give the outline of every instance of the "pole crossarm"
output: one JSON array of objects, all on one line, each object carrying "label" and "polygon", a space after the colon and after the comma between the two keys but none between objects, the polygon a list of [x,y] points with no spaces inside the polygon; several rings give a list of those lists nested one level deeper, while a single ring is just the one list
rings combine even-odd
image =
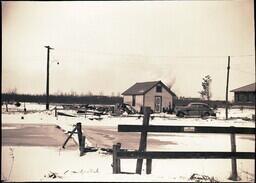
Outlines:
[{"label": "pole crossarm", "polygon": [[50,47],[50,46],[44,46],[45,48],[50,49],[55,49]]},{"label": "pole crossarm", "polygon": [[153,132],[164,133],[168,132],[185,133],[227,133],[246,134],[255,134],[255,128],[235,127],[217,127],[197,126],[175,126],[155,125],[143,126],[141,125],[118,125],[118,132]]}]

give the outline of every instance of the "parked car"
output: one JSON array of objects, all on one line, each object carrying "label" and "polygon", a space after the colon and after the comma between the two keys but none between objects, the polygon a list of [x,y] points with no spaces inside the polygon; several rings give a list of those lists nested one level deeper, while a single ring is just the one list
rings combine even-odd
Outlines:
[{"label": "parked car", "polygon": [[180,117],[189,116],[198,116],[202,117],[209,116],[216,116],[216,114],[214,110],[207,104],[203,103],[189,103],[187,106],[177,107],[175,109],[176,116]]}]

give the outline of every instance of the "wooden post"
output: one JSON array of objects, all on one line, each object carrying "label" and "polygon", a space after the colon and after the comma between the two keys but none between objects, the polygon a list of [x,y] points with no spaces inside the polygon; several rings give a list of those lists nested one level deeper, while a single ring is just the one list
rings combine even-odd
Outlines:
[{"label": "wooden post", "polygon": [[58,117],[57,108],[56,106],[55,109],[55,117]]},{"label": "wooden post", "polygon": [[78,134],[79,146],[80,146],[82,139],[82,134],[81,127],[81,123],[80,122],[76,124],[76,126]]},{"label": "wooden post", "polygon": [[85,148],[85,136],[82,136],[81,143],[80,148],[79,146],[80,152],[80,156],[84,155],[85,150],[84,152]]},{"label": "wooden post", "polygon": [[[230,177],[229,178],[230,180],[237,181],[241,179],[238,177],[237,170],[237,163],[236,158],[232,158],[231,160],[232,172]],[[235,137],[235,133],[231,133],[231,150],[232,152],[236,152],[236,144]]]},{"label": "wooden post", "polygon": [[113,165],[112,163],[113,169],[113,174],[117,174],[121,172],[120,161],[120,160],[117,156],[117,152],[120,151],[121,143],[117,143],[116,145],[113,145]]},{"label": "wooden post", "polygon": [[81,123],[80,122],[76,124],[77,131],[78,135],[79,145],[80,155],[81,157],[84,153],[84,148],[83,143],[84,145],[83,140],[86,140],[84,139],[83,138],[81,126]]},{"label": "wooden post", "polygon": [[65,146],[68,141],[75,132],[77,129],[77,125],[72,131],[71,133],[64,143],[62,147],[63,148],[65,148]]},{"label": "wooden post", "polygon": [[227,72],[227,76],[226,91],[226,111],[225,109],[226,115],[226,121],[228,118],[228,90],[229,80],[229,76],[230,62],[230,56],[228,56],[228,63]]},{"label": "wooden post", "polygon": [[117,160],[116,162],[117,158],[117,145],[113,145],[113,161],[112,166],[113,170],[113,174],[117,174]]},{"label": "wooden post", "polygon": [[8,112],[8,102],[5,102],[6,106],[6,112]]},{"label": "wooden post", "polygon": [[[141,136],[140,141],[139,150],[140,152],[144,152],[146,150],[147,140],[147,132],[145,131],[143,132],[141,132]],[[149,125],[150,111],[151,110],[150,107],[144,107],[143,110],[144,110],[143,125],[143,126],[147,126]],[[141,174],[142,168],[143,159],[137,159],[136,172],[137,174]],[[147,163],[147,165],[151,165],[151,163]],[[146,160],[149,161],[151,160]]]},{"label": "wooden post", "polygon": [[146,174],[151,174],[152,164],[152,159],[147,159],[146,162]]},{"label": "wooden post", "polygon": [[[119,174],[121,171],[121,165],[120,158],[117,158],[117,170]],[[117,152],[120,151],[121,145],[121,143],[117,143]]]}]

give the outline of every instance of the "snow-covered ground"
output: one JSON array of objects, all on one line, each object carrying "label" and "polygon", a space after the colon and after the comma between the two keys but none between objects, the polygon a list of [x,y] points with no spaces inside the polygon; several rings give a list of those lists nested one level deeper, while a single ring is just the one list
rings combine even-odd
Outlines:
[{"label": "snow-covered ground", "polygon": [[[112,154],[105,154],[100,150],[96,152],[90,152],[81,157],[79,155],[79,150],[69,150],[51,147],[34,147],[12,146],[2,146],[2,165],[1,179],[7,181],[169,181],[196,181],[188,179],[194,174],[205,175],[211,177],[219,181],[230,181],[228,178],[231,172],[231,160],[227,159],[177,159],[153,160],[152,170],[152,174],[148,175],[145,174],[145,165],[143,165],[143,170],[142,175],[132,174],[112,174]],[[72,130],[77,122],[81,122],[84,127],[89,126],[107,127],[116,129],[119,124],[142,124],[142,118],[134,117],[123,117],[101,116],[102,119],[98,120],[98,117],[79,115],[74,111],[70,110],[60,111],[65,113],[74,115],[78,117],[54,116],[54,110],[50,111],[45,111],[45,105],[41,105],[32,103],[26,103],[27,114],[22,113],[23,105],[17,109],[14,105],[9,107],[9,110],[14,112],[5,112],[5,106],[2,106],[2,123],[39,124],[51,124],[58,125],[66,131]],[[167,134],[155,135],[151,137],[162,141],[173,141],[178,145],[171,145],[161,146],[161,150],[172,151],[230,151],[230,139],[229,135],[219,134],[179,134],[170,135]],[[222,126],[251,127],[255,128],[255,121],[240,119],[243,118],[251,118],[255,111],[254,109],[229,109],[229,120],[225,120],[225,109],[218,109],[217,118],[202,119],[200,118],[178,118],[174,115],[160,114],[156,114],[154,119],[150,120],[150,124],[167,125],[208,126]],[[238,173],[242,181],[255,182],[255,167],[254,160],[237,160],[238,169]],[[237,151],[244,151],[255,152],[255,135],[236,135]],[[136,160],[121,160],[121,170],[125,172],[135,172]],[[90,145],[88,139],[86,144]],[[56,106],[49,106],[52,109]],[[158,149],[148,149],[157,151]],[[77,141],[76,135],[75,140]]]}]

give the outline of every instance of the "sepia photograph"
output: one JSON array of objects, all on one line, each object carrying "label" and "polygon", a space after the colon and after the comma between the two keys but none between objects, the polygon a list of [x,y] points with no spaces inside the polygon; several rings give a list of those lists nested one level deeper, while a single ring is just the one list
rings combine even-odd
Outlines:
[{"label": "sepia photograph", "polygon": [[1,87],[1,182],[255,182],[255,63],[255,19],[254,0],[132,0],[130,1],[1,1],[2,22],[1,29],[2,58]]}]

